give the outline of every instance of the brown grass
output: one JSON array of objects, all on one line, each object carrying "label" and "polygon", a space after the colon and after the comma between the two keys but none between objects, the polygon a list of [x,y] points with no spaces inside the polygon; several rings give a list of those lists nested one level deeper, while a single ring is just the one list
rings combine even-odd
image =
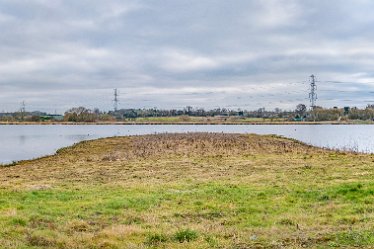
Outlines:
[{"label": "brown grass", "polygon": [[[372,206],[374,202],[374,156],[320,149],[292,140],[275,136],[228,134],[193,133],[189,134],[167,134],[110,138],[80,143],[74,146],[59,150],[56,155],[35,160],[21,162],[12,167],[0,168],[0,218],[0,248],[210,248],[300,248],[351,247],[370,248],[373,240],[374,214]],[[192,240],[181,243],[176,239],[185,237]]]},{"label": "brown grass", "polygon": [[[38,160],[20,162],[17,166],[0,168],[0,182],[4,186],[21,186],[30,190],[50,189],[52,185],[76,182],[80,183],[84,182],[89,183],[95,182],[108,183],[118,182],[122,184],[130,184],[141,179],[160,182],[171,181],[188,177],[198,178],[227,177],[253,171],[257,154],[260,159],[262,154],[281,155],[291,152],[293,155],[326,154],[326,151],[309,146],[296,141],[273,136],[226,134],[192,133],[190,134],[167,134],[111,138],[79,143],[77,145],[59,150],[55,156],[46,157]],[[213,165],[216,170],[211,170]]]}]

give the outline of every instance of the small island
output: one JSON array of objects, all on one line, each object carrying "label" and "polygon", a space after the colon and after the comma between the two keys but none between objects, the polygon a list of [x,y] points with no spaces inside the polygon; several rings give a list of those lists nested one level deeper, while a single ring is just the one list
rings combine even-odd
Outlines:
[{"label": "small island", "polygon": [[82,142],[71,147],[60,149],[55,155],[0,167],[0,245],[10,248],[301,248],[350,247],[371,248],[374,242],[373,225],[374,167],[374,155],[321,149],[306,145],[298,141],[275,136],[203,133],[166,134],[109,138]]}]

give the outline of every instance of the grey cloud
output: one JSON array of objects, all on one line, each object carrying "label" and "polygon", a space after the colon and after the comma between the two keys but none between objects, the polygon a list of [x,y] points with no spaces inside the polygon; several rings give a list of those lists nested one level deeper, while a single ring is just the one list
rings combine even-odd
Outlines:
[{"label": "grey cloud", "polygon": [[[310,74],[314,73],[323,81],[343,81],[352,83],[328,87],[321,85],[321,89],[332,90],[320,93],[319,103],[327,106],[346,105],[347,99],[352,99],[355,105],[364,106],[374,88],[373,84],[359,84],[374,81],[372,70],[374,59],[373,31],[374,18],[372,14],[374,2],[366,0],[335,0],[331,1],[315,0],[269,0],[265,1],[183,0],[126,1],[114,0],[102,1],[96,0],[68,1],[29,0],[0,0],[0,28],[2,32],[0,39],[0,109],[15,110],[24,99],[31,109],[55,110],[62,111],[72,105],[85,105],[106,109],[111,108],[112,88],[119,88],[123,93],[121,107],[151,107],[174,108],[189,104],[205,107],[219,106],[244,107],[253,109],[265,106],[269,108],[279,107],[291,109],[300,101],[307,103],[307,84],[290,84],[294,82],[307,81]],[[332,91],[352,90],[352,86],[359,90],[340,94]],[[298,92],[286,93],[291,88]]]}]

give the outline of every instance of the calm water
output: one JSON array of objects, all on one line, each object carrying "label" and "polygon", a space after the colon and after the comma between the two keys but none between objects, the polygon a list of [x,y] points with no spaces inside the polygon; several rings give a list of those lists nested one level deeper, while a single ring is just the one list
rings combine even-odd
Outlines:
[{"label": "calm water", "polygon": [[152,125],[122,126],[118,125],[108,126],[41,126],[36,125],[34,126],[0,126],[0,163],[8,163],[13,161],[30,159],[46,155],[52,154],[59,148],[71,145],[79,141],[114,136],[136,135],[160,133],[201,132],[249,133],[264,134],[275,134],[297,139],[312,145],[338,149],[347,149],[369,153],[374,153],[374,126],[370,125],[351,125],[347,126],[341,125],[313,125],[309,126],[305,125],[240,125],[236,126],[230,125]]}]

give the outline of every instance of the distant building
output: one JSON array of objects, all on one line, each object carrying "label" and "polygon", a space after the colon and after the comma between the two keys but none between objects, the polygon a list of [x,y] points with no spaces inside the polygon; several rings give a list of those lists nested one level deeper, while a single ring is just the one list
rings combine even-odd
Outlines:
[{"label": "distant building", "polygon": [[64,116],[56,114],[52,114],[50,115],[45,115],[40,117],[41,120],[44,121],[62,121],[64,120]]},{"label": "distant building", "polygon": [[344,106],[344,115],[348,115],[350,111],[350,107],[346,106],[345,108]]},{"label": "distant building", "polygon": [[294,121],[304,121],[305,120],[305,116],[302,116],[298,114],[294,117]]}]

